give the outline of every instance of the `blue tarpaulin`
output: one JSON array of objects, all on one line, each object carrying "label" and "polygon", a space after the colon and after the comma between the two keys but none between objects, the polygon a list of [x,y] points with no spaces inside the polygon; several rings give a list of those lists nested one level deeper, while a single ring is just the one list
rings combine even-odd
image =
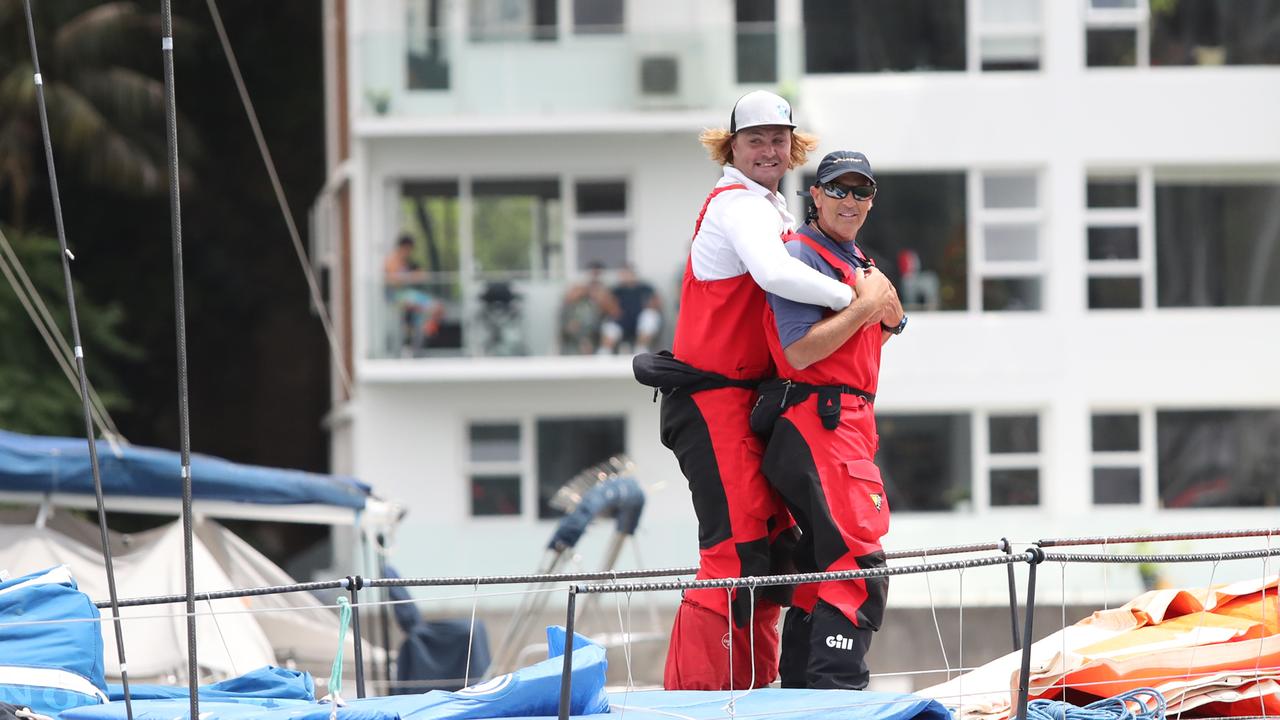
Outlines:
[{"label": "blue tarpaulin", "polygon": [[0,701],[32,709],[41,714],[55,716],[67,708],[106,702],[102,639],[98,611],[90,599],[80,591],[64,566],[0,582]]},{"label": "blue tarpaulin", "polygon": [[[784,717],[793,720],[951,720],[948,712],[937,700],[904,694],[836,690],[758,689],[750,692],[620,691],[606,695],[604,689],[606,662],[603,648],[578,635],[574,636],[571,716],[581,719],[626,716],[659,720],[678,718],[709,720],[731,717]],[[335,713],[339,720],[473,720],[481,718],[553,718],[557,715],[565,636],[563,628],[548,628],[549,659],[457,692],[432,691],[424,694],[351,699]],[[334,706],[297,698],[294,684],[286,678],[278,685],[288,697],[266,698],[258,684],[242,678],[232,682],[252,694],[231,703],[232,695],[214,697],[202,689],[201,716],[203,720],[238,720],[251,717],[266,720],[328,720]],[[188,707],[186,699],[140,700],[134,703],[134,720],[170,720],[187,717]],[[62,713],[63,720],[124,720],[124,703],[114,702],[107,705],[79,708]],[[266,674],[264,682],[269,685],[283,680]],[[262,676],[267,668],[244,677]]]},{"label": "blue tarpaulin", "polygon": [[[316,504],[356,509],[365,507],[371,488],[351,478],[241,464],[210,456],[193,454],[191,458],[193,499],[276,505],[293,504]],[[83,438],[43,437],[0,431],[0,487],[9,492],[93,494],[94,489],[87,442]],[[178,452],[135,446],[114,447],[100,440],[97,447],[104,493],[108,496],[126,496],[156,498],[181,498],[181,460]]]}]

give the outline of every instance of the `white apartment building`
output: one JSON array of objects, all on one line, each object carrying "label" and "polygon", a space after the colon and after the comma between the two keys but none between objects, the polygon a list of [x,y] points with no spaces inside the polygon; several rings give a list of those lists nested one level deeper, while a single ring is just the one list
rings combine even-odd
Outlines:
[{"label": "white apartment building", "polygon": [[[889,549],[1011,539],[1276,525],[1280,503],[1280,75],[1280,0],[327,0],[330,182],[315,209],[315,235],[347,352],[353,393],[336,383],[332,425],[333,471],[354,474],[409,508],[390,560],[406,575],[531,572],[555,524],[546,498],[574,473],[617,452],[629,453],[650,493],[631,566],[668,567],[696,563],[696,524],[683,478],[658,436],[658,404],[632,377],[629,354],[595,355],[591,308],[564,299],[598,262],[607,288],[628,264],[661,298],[667,347],[694,219],[719,173],[696,140],[702,128],[724,126],[737,96],[768,88],[791,98],[800,127],[821,137],[820,150],[786,181],[790,198],[831,149],[861,149],[875,167],[880,190],[859,242],[896,280],[911,326],[885,348],[879,397],[880,462],[893,515]],[[1044,573],[1074,603],[1131,595],[1138,578],[1133,567],[1073,568]],[[976,571],[927,588],[937,602],[1000,602],[1005,575]],[[402,235],[411,241],[412,282],[389,283],[385,265]],[[892,603],[925,603],[923,580],[894,579]],[[582,565],[594,569],[606,532],[584,539]],[[1259,573],[1256,563],[1213,569],[1218,580]],[[1177,567],[1178,578],[1204,583],[1209,569]]]}]

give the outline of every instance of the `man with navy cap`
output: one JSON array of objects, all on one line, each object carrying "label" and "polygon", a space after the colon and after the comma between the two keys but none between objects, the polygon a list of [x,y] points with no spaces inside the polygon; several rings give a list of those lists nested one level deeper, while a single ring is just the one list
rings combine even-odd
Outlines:
[{"label": "man with navy cap", "polygon": [[[804,536],[793,557],[801,572],[860,570],[885,566],[880,540],[889,526],[889,507],[874,459],[878,442],[873,411],[882,344],[905,328],[907,322],[894,287],[860,250],[855,240],[872,208],[877,189],[874,173],[864,153],[838,150],[825,156],[818,167],[817,182],[806,192],[812,202],[807,222],[785,246],[789,254],[812,268],[848,285],[856,296],[849,308],[837,314],[822,306],[770,294],[765,315],[769,347],[779,377],[789,382],[782,415],[775,423],[763,461],[763,472],[784,499]],[[870,680],[865,655],[885,613],[887,578],[807,584],[797,587],[782,630],[781,674],[783,687],[864,689]]]},{"label": "man with navy cap", "polygon": [[[785,172],[804,163],[817,139],[797,130],[788,101],[772,93],[757,90],[742,97],[732,111],[728,129],[706,130],[699,139],[723,170],[723,176],[706,199],[696,222],[684,278],[673,347],[675,360],[710,379],[693,388],[665,388],[661,411],[661,438],[676,456],[688,481],[699,525],[700,579],[767,575],[782,569],[778,562],[789,559],[796,535],[789,513],[759,471],[763,445],[747,424],[758,382],[775,374],[762,322],[766,291],[799,302],[841,311],[855,296],[850,286],[788,255],[782,242],[795,222],[778,190]],[[732,590],[686,591],[674,623],[664,678],[667,689],[739,689],[764,686],[777,677],[779,603],[786,600],[766,591]]]}]

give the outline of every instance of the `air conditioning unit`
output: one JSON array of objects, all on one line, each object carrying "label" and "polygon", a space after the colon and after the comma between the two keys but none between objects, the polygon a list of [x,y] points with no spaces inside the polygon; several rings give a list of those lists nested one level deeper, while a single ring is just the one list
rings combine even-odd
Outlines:
[{"label": "air conditioning unit", "polygon": [[679,63],[676,55],[651,55],[641,57],[639,65],[640,73],[640,93],[646,99],[667,99],[676,97],[679,92]]}]

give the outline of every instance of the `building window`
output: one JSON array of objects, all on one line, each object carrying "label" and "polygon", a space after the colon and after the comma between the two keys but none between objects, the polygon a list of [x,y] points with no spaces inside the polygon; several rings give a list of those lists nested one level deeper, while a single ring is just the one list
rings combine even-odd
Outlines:
[{"label": "building window", "polygon": [[965,0],[861,0],[857,3],[846,0],[805,0],[803,4],[806,72],[813,74],[898,71],[960,71],[966,68]]},{"label": "building window", "polygon": [[1152,65],[1197,65],[1208,66],[1231,65],[1280,65],[1280,0],[1180,0],[1176,2],[1151,2],[1151,41],[1150,60]]},{"label": "building window", "polygon": [[407,87],[411,90],[447,90],[449,86],[449,66],[447,46],[446,0],[408,0],[406,7]]},{"label": "building window", "polygon": [[1086,67],[1108,67],[1146,65],[1148,46],[1147,0],[1088,0],[1085,19]]},{"label": "building window", "polygon": [[1147,266],[1144,236],[1149,233],[1149,224],[1146,220],[1147,211],[1140,200],[1140,174],[1135,171],[1114,171],[1109,173],[1093,172],[1089,174],[1086,186],[1086,210],[1087,296],[1089,309],[1131,309],[1144,307],[1143,293]]},{"label": "building window", "polygon": [[1261,410],[1161,411],[1156,412],[1156,434],[1159,496],[1161,505],[1167,508],[1231,507],[1236,508],[1277,507],[1280,502],[1280,409]]},{"label": "building window", "polygon": [[1096,505],[1136,505],[1142,502],[1142,470],[1141,415],[1137,413],[1109,413],[1094,413],[1091,417],[1092,502]]},{"label": "building window", "polygon": [[738,83],[773,83],[777,81],[777,49],[776,0],[735,0],[736,42],[736,74]]},{"label": "building window", "polygon": [[982,309],[988,311],[1040,310],[1042,306],[1042,279],[1046,270],[1040,243],[1042,214],[1038,178],[1035,172],[984,171],[977,174],[977,196],[975,224],[979,230],[980,248],[975,266],[977,270],[976,278],[981,284]]},{"label": "building window", "polygon": [[1157,293],[1159,307],[1280,306],[1280,284],[1273,279],[1280,275],[1280,172],[1263,179],[1235,179],[1203,170],[1177,173],[1157,171],[1154,190]]},{"label": "building window", "polygon": [[578,270],[585,270],[595,264],[611,269],[619,269],[627,264],[629,251],[628,247],[629,229],[627,210],[627,187],[625,181],[611,180],[593,181],[578,181],[575,186],[575,223],[577,266]]},{"label": "building window", "polygon": [[[894,283],[905,311],[963,310],[968,307],[967,189],[964,172],[911,173],[878,172],[875,205],[857,239],[859,246]],[[805,187],[811,187],[817,178],[811,173],[805,176]]]},{"label": "building window", "polygon": [[522,472],[521,425],[517,422],[471,423],[468,429],[468,476],[471,492],[471,515],[476,516],[503,516],[520,515],[522,511]]},{"label": "building window", "polygon": [[1042,26],[1041,17],[1041,0],[981,0],[978,5],[977,20],[974,30],[979,56],[979,66],[984,71],[1038,70],[1040,66]]},{"label": "building window", "polygon": [[1017,506],[1036,506],[1040,501],[1039,416],[1032,414],[993,414],[987,417],[989,490],[990,507]]},{"label": "building window", "polygon": [[574,0],[573,9],[574,32],[578,34],[620,34],[624,32],[624,0]]},{"label": "building window", "polygon": [[1280,64],[1280,0],[1179,0],[1175,2],[1157,2],[1146,0],[1089,0],[1086,13],[1086,62],[1089,67],[1127,66],[1204,66]]},{"label": "building window", "polygon": [[550,506],[549,502],[559,488],[583,470],[602,463],[612,457],[625,453],[626,422],[624,417],[574,418],[539,419],[536,424],[537,434],[537,476],[538,518],[558,517],[561,513]]},{"label": "building window", "polygon": [[931,415],[881,415],[876,419],[880,442],[875,462],[880,469],[891,508],[894,512],[915,511],[965,511],[971,509],[972,467],[971,416],[966,413]]},{"label": "building window", "polygon": [[465,4],[469,13],[470,39],[474,42],[548,41],[557,39],[557,0],[470,0]]}]

